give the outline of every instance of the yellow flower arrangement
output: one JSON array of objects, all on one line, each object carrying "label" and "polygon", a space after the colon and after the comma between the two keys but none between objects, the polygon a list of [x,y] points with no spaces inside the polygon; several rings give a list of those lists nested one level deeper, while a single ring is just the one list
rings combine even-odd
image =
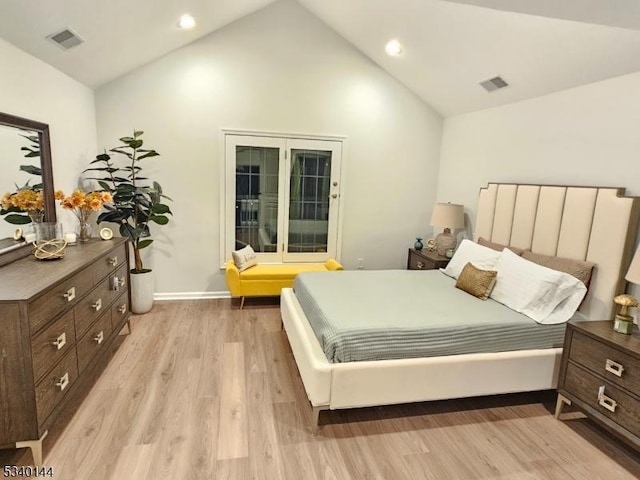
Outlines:
[{"label": "yellow flower arrangement", "polygon": [[105,203],[109,203],[113,201],[111,193],[107,192],[91,192],[87,193],[77,189],[70,195],[66,197],[62,191],[55,191],[55,198],[60,201],[61,206],[65,209],[72,210],[81,223],[87,222],[91,214],[100,210]]},{"label": "yellow flower arrangement", "polygon": [[2,209],[7,211],[13,208],[30,213],[36,213],[44,211],[44,201],[43,192],[39,190],[23,189],[13,193],[5,192],[1,200]]}]

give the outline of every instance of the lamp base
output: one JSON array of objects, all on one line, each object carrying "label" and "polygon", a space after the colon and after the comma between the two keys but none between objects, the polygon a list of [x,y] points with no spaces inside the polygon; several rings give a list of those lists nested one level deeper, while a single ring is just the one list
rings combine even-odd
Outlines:
[{"label": "lamp base", "polygon": [[631,316],[616,314],[614,321],[614,327],[613,327],[616,332],[621,333],[627,335],[631,335],[633,330],[633,317]]},{"label": "lamp base", "polygon": [[444,256],[446,255],[447,250],[454,250],[457,244],[457,240],[455,236],[451,232],[449,228],[446,228],[443,233],[437,235],[435,239],[436,251],[439,255]]}]

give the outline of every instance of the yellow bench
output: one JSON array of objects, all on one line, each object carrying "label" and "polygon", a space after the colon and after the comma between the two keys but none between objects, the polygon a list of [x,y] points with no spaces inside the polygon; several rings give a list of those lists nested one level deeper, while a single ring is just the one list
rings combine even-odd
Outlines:
[{"label": "yellow bench", "polygon": [[241,297],[241,310],[244,305],[245,297],[260,296],[279,296],[282,288],[292,288],[295,277],[301,272],[343,270],[342,264],[333,259],[329,259],[323,264],[316,263],[298,264],[259,264],[240,272],[231,258],[226,265],[226,281],[232,297]]}]

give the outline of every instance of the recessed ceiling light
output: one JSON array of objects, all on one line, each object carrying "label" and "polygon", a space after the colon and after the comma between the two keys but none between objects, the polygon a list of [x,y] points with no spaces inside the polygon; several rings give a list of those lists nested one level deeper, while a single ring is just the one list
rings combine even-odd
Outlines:
[{"label": "recessed ceiling light", "polygon": [[178,22],[178,26],[182,29],[186,29],[185,30],[193,28],[196,24],[195,20],[191,15],[187,14],[181,16]]},{"label": "recessed ceiling light", "polygon": [[398,56],[402,54],[403,52],[403,48],[400,42],[396,39],[391,39],[393,40],[388,41],[385,47],[385,50],[388,55],[394,56]]}]

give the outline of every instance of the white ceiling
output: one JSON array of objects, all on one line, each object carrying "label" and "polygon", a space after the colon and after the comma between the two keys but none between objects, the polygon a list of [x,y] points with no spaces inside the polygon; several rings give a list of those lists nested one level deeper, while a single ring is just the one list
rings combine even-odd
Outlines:
[{"label": "white ceiling", "polygon": [[[610,0],[389,0],[296,0],[302,5],[441,113],[446,116],[497,106],[640,70],[640,7],[637,0],[615,0],[615,9]],[[131,70],[270,4],[273,0],[57,0],[1,0],[0,5],[0,36],[89,86],[95,88]],[[65,27],[74,28],[87,42],[66,52],[44,39]],[[500,74],[511,86],[488,94],[477,83]],[[383,52],[386,41],[394,36],[404,44],[405,54],[400,57],[389,57]],[[195,16],[198,24],[193,31],[181,31],[176,27],[177,18],[186,11]]]}]

